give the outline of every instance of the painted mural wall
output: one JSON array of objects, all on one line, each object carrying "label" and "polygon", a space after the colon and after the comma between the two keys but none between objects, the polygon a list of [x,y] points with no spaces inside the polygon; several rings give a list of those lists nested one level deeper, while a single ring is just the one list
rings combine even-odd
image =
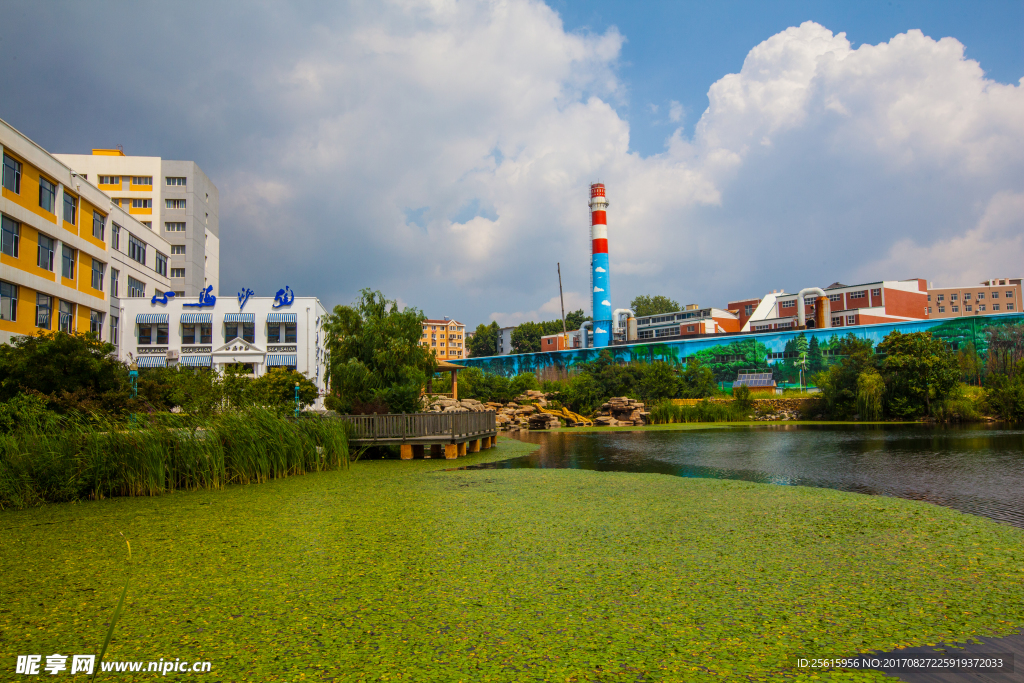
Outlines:
[{"label": "painted mural wall", "polygon": [[571,374],[574,366],[596,360],[602,351],[608,351],[617,363],[649,363],[658,360],[680,365],[695,357],[713,371],[718,382],[732,382],[741,371],[771,372],[779,385],[799,384],[801,368],[806,382],[811,376],[839,360],[833,351],[840,339],[852,333],[857,338],[870,340],[875,347],[890,333],[896,330],[906,333],[928,331],[955,349],[961,349],[972,343],[982,360],[987,356],[988,328],[1024,323],[1024,315],[1004,314],[1000,315],[934,320],[928,320],[849,327],[702,338],[608,347],[604,349],[587,349],[463,359],[454,363],[510,377],[523,373],[534,373],[546,379]]}]

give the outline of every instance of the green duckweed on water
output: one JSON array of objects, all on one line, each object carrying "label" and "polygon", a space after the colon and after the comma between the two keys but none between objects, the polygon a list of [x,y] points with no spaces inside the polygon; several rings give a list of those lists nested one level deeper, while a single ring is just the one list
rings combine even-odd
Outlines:
[{"label": "green duckweed on water", "polygon": [[[1024,531],[927,504],[826,490],[647,474],[528,469],[447,471],[451,461],[361,461],[348,470],[323,472],[219,491],[181,492],[149,498],[121,498],[0,512],[0,662],[13,679],[16,655],[97,653],[124,582],[127,558],[121,532],[131,541],[133,568],[125,606],[106,660],[209,659],[210,674],[168,674],[163,680],[254,681],[691,681],[813,680],[793,666],[799,656],[834,656],[1007,633],[1024,624]],[[457,461],[459,465],[521,455],[534,446],[504,439],[497,449]],[[887,680],[881,673],[835,672],[814,675],[817,680]],[[152,681],[154,674],[117,674],[105,674],[120,681]]]}]

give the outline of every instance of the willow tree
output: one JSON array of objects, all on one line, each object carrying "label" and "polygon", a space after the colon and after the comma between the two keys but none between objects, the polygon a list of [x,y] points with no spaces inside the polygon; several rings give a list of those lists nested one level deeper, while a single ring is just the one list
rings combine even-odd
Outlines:
[{"label": "willow tree", "polygon": [[399,309],[397,301],[389,300],[379,291],[363,289],[358,301],[349,306],[336,306],[325,324],[327,346],[330,352],[331,394],[327,401],[329,407],[340,412],[414,412],[419,409],[419,398],[423,386],[436,369],[436,358],[421,344],[423,313],[415,308]]}]

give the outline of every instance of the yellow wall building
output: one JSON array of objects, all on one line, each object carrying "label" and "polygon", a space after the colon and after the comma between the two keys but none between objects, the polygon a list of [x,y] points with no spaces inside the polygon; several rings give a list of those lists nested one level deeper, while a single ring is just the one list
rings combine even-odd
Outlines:
[{"label": "yellow wall building", "polygon": [[465,344],[465,326],[457,321],[446,318],[441,320],[434,320],[430,319],[424,320],[422,324],[423,332],[421,339],[421,345],[432,350],[438,359],[448,360],[468,357]]},{"label": "yellow wall building", "polygon": [[0,119],[0,153],[2,157],[2,190],[0,198],[0,343],[7,343],[16,335],[34,335],[41,330],[62,330],[68,332],[95,332],[102,340],[117,343],[120,329],[118,296],[149,296],[168,290],[170,283],[166,272],[170,245],[112,202],[111,198],[5,122]]}]

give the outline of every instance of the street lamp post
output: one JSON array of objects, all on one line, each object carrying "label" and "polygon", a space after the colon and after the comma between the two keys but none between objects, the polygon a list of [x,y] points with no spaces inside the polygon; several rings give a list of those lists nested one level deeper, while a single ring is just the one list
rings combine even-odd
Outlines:
[{"label": "street lamp post", "polygon": [[296,382],[295,389],[295,417],[298,419],[300,410],[299,409],[300,401],[299,394],[300,388],[300,384]]},{"label": "street lamp post", "polygon": [[[138,368],[137,363],[133,360],[129,367],[129,378],[131,386],[131,399],[136,399],[137,395]],[[136,416],[134,412],[132,412],[130,418],[133,425],[136,420]]]}]

